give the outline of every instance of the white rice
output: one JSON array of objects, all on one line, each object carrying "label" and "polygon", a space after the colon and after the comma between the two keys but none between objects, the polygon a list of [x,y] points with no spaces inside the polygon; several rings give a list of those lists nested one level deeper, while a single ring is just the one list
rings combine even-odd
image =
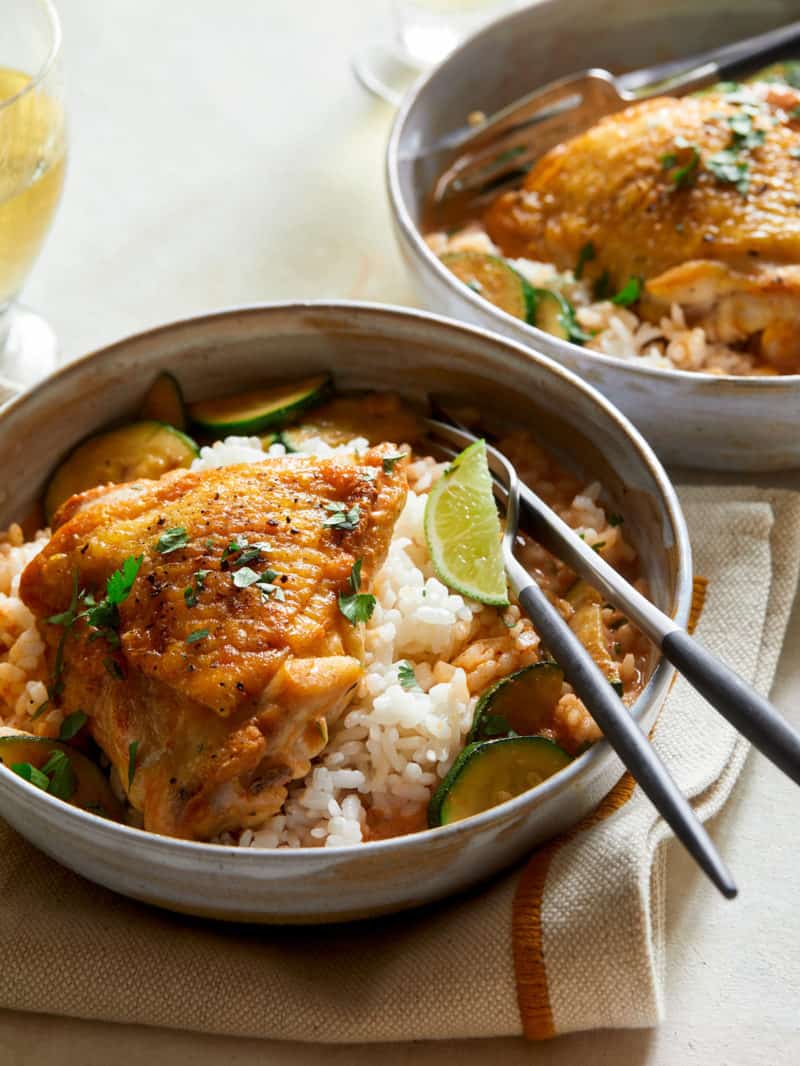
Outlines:
[{"label": "white rice", "polygon": [[[662,369],[677,369],[719,374],[752,375],[770,372],[755,356],[710,339],[702,327],[688,327],[682,308],[677,304],[671,305],[669,314],[662,317],[658,324],[643,321],[630,309],[616,305],[609,300],[594,301],[590,283],[576,279],[572,271],[559,272],[553,264],[521,258],[507,260],[532,286],[560,292],[574,305],[578,324],[593,337],[584,346],[598,353]],[[438,232],[427,235],[426,240],[432,251],[439,256],[448,252],[476,251],[504,258],[501,251],[478,225],[471,225],[453,234]]]},{"label": "white rice", "polygon": [[[237,839],[228,833],[221,841],[251,847],[343,846],[358,843],[377,832],[380,836],[421,828],[427,803],[462,747],[472,720],[476,693],[495,680],[539,658],[539,637],[515,607],[509,608],[502,619],[494,608],[487,608],[452,593],[434,575],[423,530],[425,495],[445,466],[422,457],[408,466],[411,488],[395,529],[385,563],[373,580],[376,609],[365,627],[364,675],[350,708],[331,729],[329,744],[304,779],[292,783],[282,810],[257,831],[247,830]],[[0,724],[21,729],[32,729],[31,716],[47,698],[44,646],[33,615],[18,597],[20,574],[27,563],[48,540],[48,530],[26,544],[19,526],[12,526],[0,543]],[[568,520],[592,541],[602,537],[604,556],[615,562],[633,553],[622,543],[620,529],[610,526],[599,502],[600,484],[594,483],[578,491],[575,482],[566,497]],[[259,437],[231,437],[204,448],[192,466],[195,471],[285,456],[287,462],[294,459],[279,443],[264,452]],[[571,728],[584,739],[593,739],[596,728],[585,710],[570,707],[568,694],[562,700]],[[358,437],[335,449],[319,439],[302,442],[303,453],[354,453],[366,449],[369,442]],[[556,492],[549,459],[526,475],[541,493]],[[56,737],[63,717],[56,707],[36,719],[35,732]],[[401,664],[411,664],[416,680],[414,687],[404,687],[399,678]],[[541,550],[532,541],[527,549],[532,570],[542,563],[535,554]],[[536,468],[536,452],[529,443],[525,453]]]},{"label": "white rice", "polygon": [[[362,800],[368,796],[371,810],[389,819],[413,818],[424,807],[461,747],[471,724],[474,704],[464,669],[437,670],[430,665],[431,658],[445,663],[467,639],[474,616],[482,607],[450,592],[434,575],[426,547],[423,525],[425,495],[410,491],[397,523],[386,561],[374,579],[372,591],[378,603],[365,629],[365,670],[357,695],[340,722],[333,727],[328,746],[305,779],[292,783],[283,810],[258,831],[241,834],[240,846],[265,847],[357,844],[364,839],[367,812]],[[275,444],[265,453],[258,438],[231,437],[203,449],[191,469],[204,469],[286,455],[283,445]],[[302,452],[318,454],[350,453],[368,448],[367,440],[357,438],[335,449],[317,438],[303,441]],[[418,489],[427,488],[445,465],[417,462],[414,483]],[[406,661],[414,665],[419,689],[408,690],[399,683],[398,669]]]}]

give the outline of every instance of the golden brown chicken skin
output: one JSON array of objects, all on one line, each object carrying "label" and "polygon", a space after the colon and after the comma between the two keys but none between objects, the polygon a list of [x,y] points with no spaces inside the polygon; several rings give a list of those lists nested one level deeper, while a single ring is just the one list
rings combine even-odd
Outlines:
[{"label": "golden brown chicken skin", "polygon": [[[800,103],[800,92],[786,85],[760,82],[731,94],[717,91],[696,97],[652,99],[629,107],[547,153],[531,170],[522,189],[499,197],[483,219],[488,233],[505,255],[552,262],[562,269],[574,268],[584,247],[591,242],[597,256],[584,270],[594,280],[606,271],[613,292],[634,276],[646,281],[641,311],[646,317],[657,318],[674,302],[683,306],[691,323],[703,325],[710,339],[729,344],[749,343],[778,372],[800,370],[800,159],[800,123],[794,115]],[[729,169],[720,166],[719,152],[732,152]]]},{"label": "golden brown chicken skin", "polygon": [[[393,448],[387,444],[348,461],[342,458],[293,457],[199,472],[175,471],[159,479],[97,489],[68,500],[55,519],[53,538],[22,574],[21,596],[41,621],[66,610],[75,587],[101,598],[108,578],[130,558],[142,559],[130,592],[120,605],[114,632],[103,635],[84,617],[70,626],[43,624],[50,664],[62,683],[59,699],[66,712],[81,709],[88,715],[92,735],[113,763],[134,807],[142,811],[146,830],[203,841],[227,830],[258,826],[281,807],[288,782],[307,773],[310,760],[326,746],[328,728],[349,702],[362,675],[360,630],[340,610],[339,595],[348,595],[353,567],[360,559],[362,592],[382,563],[406,494],[405,461],[382,463]],[[65,631],[62,671],[57,666],[58,643]]]}]

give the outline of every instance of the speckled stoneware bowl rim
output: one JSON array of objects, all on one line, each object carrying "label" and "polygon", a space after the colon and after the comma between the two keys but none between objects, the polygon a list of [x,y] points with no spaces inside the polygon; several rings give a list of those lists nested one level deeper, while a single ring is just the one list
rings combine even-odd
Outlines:
[{"label": "speckled stoneware bowl rim", "polygon": [[[402,192],[399,173],[400,144],[408,117],[437,79],[446,77],[447,66],[475,43],[490,41],[495,33],[523,17],[531,17],[527,9],[512,11],[496,19],[466,39],[438,65],[415,81],[404,97],[394,118],[385,154],[385,179],[391,208],[397,225],[415,253],[448,289],[459,298],[464,299],[480,313],[498,321],[500,329],[509,322],[529,336],[532,347],[544,341],[568,354],[578,353],[602,366],[612,366],[635,375],[643,375],[655,380],[666,377],[687,382],[718,383],[722,389],[741,389],[755,387],[766,390],[800,385],[800,373],[775,376],[749,376],[711,373],[642,365],[616,356],[605,355],[560,339],[508,314],[461,283],[441,262],[428,246],[408,209]],[[531,92],[538,87],[531,84]]]},{"label": "speckled stoneware bowl rim", "polygon": [[[316,300],[235,306],[179,320],[137,333],[82,356],[59,368],[48,378],[0,406],[0,435],[5,414],[25,405],[27,398],[57,388],[59,383],[82,371],[85,364],[111,357],[132,344],[189,328],[271,311],[284,314],[319,311],[333,314],[354,312],[420,320],[468,337],[475,337],[545,364],[548,370],[562,378],[569,388],[584,393],[621,429],[630,442],[630,448],[655,482],[675,540],[676,558],[673,617],[679,625],[687,625],[692,599],[691,549],[685,520],[674,488],[666,472],[640,433],[610,401],[557,362],[520,344],[483,329],[428,312],[376,303]],[[44,804],[54,816],[109,842],[129,843],[133,847],[144,839],[154,847],[215,862],[224,857],[237,856],[236,861],[253,867],[263,863],[267,855],[270,862],[302,863],[304,856],[312,856],[320,849],[242,847],[198,842],[163,836],[106,819],[63,802],[37,788],[0,764],[0,774],[25,793],[32,804]],[[500,812],[513,813],[529,804],[534,794],[540,805],[571,789],[610,753],[607,741],[600,740],[561,771],[535,788],[480,814],[449,825],[382,840],[324,849],[334,855],[374,854],[414,848],[435,835],[436,839],[468,837],[493,821]],[[674,678],[675,668],[661,657],[630,712],[637,721],[645,715],[656,693]]]}]

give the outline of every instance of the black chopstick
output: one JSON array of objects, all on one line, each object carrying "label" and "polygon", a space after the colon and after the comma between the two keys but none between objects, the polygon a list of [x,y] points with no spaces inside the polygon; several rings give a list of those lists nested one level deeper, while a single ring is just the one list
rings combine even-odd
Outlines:
[{"label": "black chopstick", "polygon": [[691,806],[683,795],[654,749],[606,678],[602,674],[593,659],[534,580],[518,591],[520,605],[534,624],[545,645],[561,667],[567,680],[588,709],[607,739],[631,774],[687,850],[725,897],[731,899],[737,895],[737,888],[729,871]]}]

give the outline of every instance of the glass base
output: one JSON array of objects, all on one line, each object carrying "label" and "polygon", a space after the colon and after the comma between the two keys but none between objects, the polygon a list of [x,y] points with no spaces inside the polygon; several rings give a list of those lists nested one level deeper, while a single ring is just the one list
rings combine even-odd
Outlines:
[{"label": "glass base", "polygon": [[397,107],[405,93],[425,69],[398,50],[380,41],[373,41],[363,46],[352,58],[352,68],[359,82],[369,91]]},{"label": "glass base", "polygon": [[58,361],[59,349],[56,335],[44,318],[24,306],[12,304],[0,319],[0,399],[4,384],[8,383],[20,390],[34,384],[55,370]]}]

